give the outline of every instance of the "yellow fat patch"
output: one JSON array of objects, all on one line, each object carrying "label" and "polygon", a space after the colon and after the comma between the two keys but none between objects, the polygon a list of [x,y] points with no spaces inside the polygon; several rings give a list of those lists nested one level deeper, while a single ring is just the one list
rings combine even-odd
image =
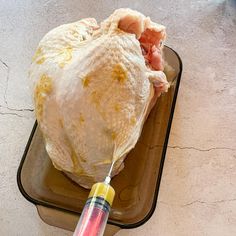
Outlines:
[{"label": "yellow fat patch", "polygon": [[130,120],[131,125],[135,126],[133,125],[135,125],[137,121],[135,117],[133,115]]},{"label": "yellow fat patch", "polygon": [[82,114],[80,114],[80,116],[79,120],[80,124],[82,124],[86,121],[85,120]]},{"label": "yellow fat patch", "polygon": [[112,79],[113,79],[119,82],[120,83],[124,83],[127,79],[127,73],[125,69],[121,64],[118,64],[114,66],[112,73]]},{"label": "yellow fat patch", "polygon": [[73,148],[71,148],[71,159],[73,163],[74,168],[73,168],[75,173],[79,175],[83,173],[83,171],[79,163],[78,158]]},{"label": "yellow fat patch", "polygon": [[117,133],[113,131],[111,134],[112,140],[115,140],[117,136]]},{"label": "yellow fat patch", "polygon": [[81,81],[82,81],[82,84],[84,88],[88,87],[91,81],[91,77],[89,75],[85,76]]},{"label": "yellow fat patch", "polygon": [[39,121],[42,119],[43,111],[43,105],[46,98],[48,94],[50,94],[52,90],[52,78],[48,76],[45,74],[43,74],[40,78],[35,88],[35,96],[34,96],[36,111],[36,116]]},{"label": "yellow fat patch", "polygon": [[44,58],[46,57],[41,57],[41,59],[37,60],[36,61],[37,64],[43,64],[46,59]]},{"label": "yellow fat patch", "polygon": [[120,112],[121,111],[121,107],[120,104],[116,104],[114,105],[114,109],[116,112]]}]

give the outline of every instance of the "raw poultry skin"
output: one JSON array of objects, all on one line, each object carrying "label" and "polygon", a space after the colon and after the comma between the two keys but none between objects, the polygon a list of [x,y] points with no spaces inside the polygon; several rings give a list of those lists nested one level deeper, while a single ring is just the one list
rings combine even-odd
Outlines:
[{"label": "raw poultry skin", "polygon": [[44,36],[40,43],[33,59],[30,71],[30,78],[33,83],[33,87],[36,116],[44,137],[46,148],[54,166],[65,173],[72,179],[82,186],[88,188],[95,182],[104,180],[113,159],[116,160],[113,171],[112,176],[118,174],[124,166],[123,162],[126,155],[135,145],[140,135],[146,117],[160,94],[167,91],[169,85],[163,72],[162,49],[162,42],[165,38],[165,27],[155,23],[140,13],[129,9],[118,9],[99,26],[94,18],[83,19],[77,22],[60,26],[54,29]]}]

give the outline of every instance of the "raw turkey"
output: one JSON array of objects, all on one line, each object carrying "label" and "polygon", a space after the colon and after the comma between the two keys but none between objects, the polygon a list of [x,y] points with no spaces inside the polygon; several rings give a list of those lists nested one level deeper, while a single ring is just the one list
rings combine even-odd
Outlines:
[{"label": "raw turkey", "polygon": [[90,188],[93,183],[104,179],[113,160],[115,160],[112,176],[118,174],[124,166],[123,162],[126,155],[135,145],[139,137],[146,118],[157,98],[162,92],[166,92],[169,86],[163,71],[162,47],[166,36],[165,27],[155,23],[140,13],[129,9],[118,9],[99,25],[94,18],[83,19],[74,23],[62,25],[47,33],[41,41],[34,56],[30,71],[30,78],[33,83],[33,88],[36,116],[45,141],[46,149],[52,161],[53,165],[83,187]]}]

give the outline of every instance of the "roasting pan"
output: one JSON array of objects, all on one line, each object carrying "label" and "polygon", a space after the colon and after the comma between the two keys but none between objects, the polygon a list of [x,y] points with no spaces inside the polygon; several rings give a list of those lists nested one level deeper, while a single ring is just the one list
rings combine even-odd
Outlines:
[{"label": "roasting pan", "polygon": [[[109,218],[105,235],[112,235],[122,228],[132,228],[137,227],[145,223],[151,216],[155,210],[167,146],[173,116],[182,72],[182,63],[178,54],[171,48],[165,46],[164,51],[165,59],[168,63],[175,71],[175,75],[172,74],[168,80],[171,80],[171,86],[168,93],[161,95],[146,121],[139,139],[134,149],[130,152],[125,160],[125,168],[116,176],[112,179],[111,184],[114,187],[116,194]],[[19,189],[25,198],[36,205],[40,217],[47,223],[54,226],[73,231],[87,199],[89,191],[81,187],[73,182],[62,173],[53,167],[45,149],[41,132],[36,122],[35,122],[18,169],[17,176],[17,181]]]}]

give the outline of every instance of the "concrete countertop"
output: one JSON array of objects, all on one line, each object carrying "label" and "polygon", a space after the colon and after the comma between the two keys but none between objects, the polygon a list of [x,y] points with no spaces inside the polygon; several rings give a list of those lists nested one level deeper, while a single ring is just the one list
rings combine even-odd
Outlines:
[{"label": "concrete countertop", "polygon": [[0,150],[1,155],[0,160],[0,235],[16,236],[45,235],[71,235],[71,233],[48,225],[41,221],[34,205],[25,200],[19,191],[16,182],[16,174],[19,163],[35,119],[32,111],[33,107],[27,78],[27,74],[32,55],[39,41],[46,32],[61,24],[75,21],[81,18],[91,16],[100,21],[112,13],[115,8],[130,7],[150,16],[154,20],[167,26],[168,36],[167,44],[175,49],[181,56],[184,66],[184,70],[175,112],[156,211],[150,220],[144,225],[136,229],[120,231],[117,235],[202,236],[232,236],[236,234],[236,103],[236,2],[215,0],[205,1],[190,1],[186,0],[178,1],[121,1],[79,1],[73,0],[66,1],[0,0]]}]

